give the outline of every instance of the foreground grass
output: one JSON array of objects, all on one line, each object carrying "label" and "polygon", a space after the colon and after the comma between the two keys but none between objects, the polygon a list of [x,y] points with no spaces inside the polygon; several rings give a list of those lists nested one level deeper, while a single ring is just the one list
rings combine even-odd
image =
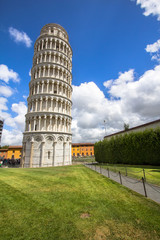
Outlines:
[{"label": "foreground grass", "polygon": [[[160,166],[152,166],[134,165],[116,164],[117,165],[111,164],[103,164],[102,167],[106,169],[109,168],[111,171],[118,172],[120,171],[123,175],[125,175],[138,179],[142,179],[142,176],[143,178],[145,173],[145,175],[146,181],[153,184],[160,186]],[[143,170],[144,168],[144,172]]]},{"label": "foreground grass", "polygon": [[160,205],[157,204],[137,194],[93,171],[81,165],[77,166],[60,167],[52,168],[26,169],[0,169],[0,191],[1,195],[0,228],[0,239],[9,240],[31,239],[38,240],[48,240],[52,239],[59,240],[81,240],[79,239],[88,240],[104,240],[129,239],[133,240],[160,239]]}]

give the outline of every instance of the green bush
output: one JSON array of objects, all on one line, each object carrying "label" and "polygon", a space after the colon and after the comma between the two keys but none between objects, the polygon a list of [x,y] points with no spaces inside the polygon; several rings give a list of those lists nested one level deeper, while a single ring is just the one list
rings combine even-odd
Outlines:
[{"label": "green bush", "polygon": [[154,165],[160,165],[160,128],[155,128],[157,129],[149,129],[142,132],[134,132],[130,133],[113,137],[109,140],[105,139],[102,141],[95,143],[95,158],[97,162],[102,163],[111,163],[113,164],[118,163],[125,164]]}]

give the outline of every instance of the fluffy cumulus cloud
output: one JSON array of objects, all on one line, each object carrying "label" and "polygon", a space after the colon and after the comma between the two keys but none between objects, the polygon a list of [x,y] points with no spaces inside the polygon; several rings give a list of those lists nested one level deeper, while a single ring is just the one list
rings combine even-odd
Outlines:
[{"label": "fluffy cumulus cloud", "polygon": [[9,33],[10,35],[16,43],[20,43],[20,42],[24,44],[25,44],[25,46],[29,48],[29,46],[30,48],[32,44],[32,40],[30,38],[25,32],[21,31],[18,30],[12,27],[9,28]]},{"label": "fluffy cumulus cloud", "polygon": [[14,72],[11,68],[10,70],[7,65],[1,64],[0,67],[0,80],[1,80],[7,83],[10,81],[8,80],[12,80],[14,82],[19,82],[20,80],[18,73]]},{"label": "fluffy cumulus cloud", "polygon": [[73,94],[72,101],[73,99],[72,115],[73,119],[72,126],[73,138],[73,142],[94,142],[102,139],[105,134],[107,135],[120,130],[123,130],[124,123],[129,123],[130,127],[131,127],[159,118],[159,112],[160,100],[159,96],[160,90],[160,64],[153,69],[146,71],[139,79],[135,79],[134,75],[135,75],[133,68],[123,73],[119,73],[118,79],[109,80],[103,83],[106,88],[106,95],[111,96],[107,98],[94,82],[83,83],[79,86],[73,86]]},{"label": "fluffy cumulus cloud", "polygon": [[156,61],[160,62],[160,39],[158,40],[154,43],[152,44],[148,44],[145,50],[151,54],[152,58],[152,60],[158,60]]},{"label": "fluffy cumulus cloud", "polygon": [[12,129],[11,131],[5,129],[3,130],[2,141],[2,145],[22,145],[22,138],[23,136],[22,131],[16,129]]},{"label": "fluffy cumulus cloud", "polygon": [[[6,103],[7,104],[5,97],[3,100],[3,104],[0,104],[0,113],[3,119],[4,119],[5,127],[3,130],[2,135],[2,145],[6,145],[11,144],[11,145],[16,144],[22,144],[22,134],[24,130],[25,122],[25,115],[27,111],[27,108],[24,102],[14,103],[13,103],[11,107],[12,113],[16,114],[16,116],[15,117],[11,117],[13,116],[5,111],[8,110]],[[9,126],[11,130],[7,130],[7,129]],[[0,98],[0,102],[2,102],[1,100]]]},{"label": "fluffy cumulus cloud", "polygon": [[13,90],[8,86],[6,86],[0,85],[0,96],[9,97],[13,94]]},{"label": "fluffy cumulus cloud", "polygon": [[11,97],[14,93],[15,92],[9,85],[10,80],[11,80],[16,83],[20,81],[19,75],[11,69],[7,68],[9,67],[1,63],[0,68],[0,117],[5,120],[4,121],[4,128],[2,134],[2,145],[6,145],[11,144],[11,145],[16,144],[21,144],[22,142],[22,132],[24,131],[25,119],[25,115],[27,111],[27,108],[24,102],[14,103],[12,103],[11,108],[8,107],[9,103],[9,97]]},{"label": "fluffy cumulus cloud", "polygon": [[160,22],[160,0],[139,0],[135,1],[140,5],[143,10],[144,8],[144,15],[147,16],[151,15],[156,16],[157,16],[157,18]]}]

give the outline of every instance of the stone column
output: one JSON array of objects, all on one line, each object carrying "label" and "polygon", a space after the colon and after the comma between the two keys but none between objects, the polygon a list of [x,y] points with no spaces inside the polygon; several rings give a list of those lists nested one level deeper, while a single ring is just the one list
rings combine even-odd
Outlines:
[{"label": "stone column", "polygon": [[43,77],[45,77],[45,66],[43,66]]},{"label": "stone column", "polygon": [[42,111],[42,96],[40,99],[40,111]]},{"label": "stone column", "polygon": [[33,117],[33,131],[35,131],[36,121],[36,117]]},{"label": "stone column", "polygon": [[45,142],[43,141],[42,140],[41,147],[41,159],[40,166],[43,167],[43,163],[44,155],[44,146]]},{"label": "stone column", "polygon": [[31,165],[29,167],[31,168],[32,167],[32,163],[33,153],[33,146],[34,142],[32,140],[31,142],[31,146],[30,157],[30,161],[29,165]]},{"label": "stone column", "polygon": [[21,167],[24,168],[25,155],[26,149],[26,142],[23,142],[23,149],[21,159]]},{"label": "stone column", "polygon": [[40,57],[40,62],[41,64],[43,60],[42,57],[43,57],[41,52]]},{"label": "stone column", "polygon": [[50,115],[50,123],[49,130],[53,131],[52,130],[52,115]]},{"label": "stone column", "polygon": [[52,49],[52,37],[50,40],[50,49]]},{"label": "stone column", "polygon": [[44,131],[46,131],[46,115],[44,115]]},{"label": "stone column", "polygon": [[39,116],[38,119],[39,121],[38,126],[38,130],[41,131],[41,116]]},{"label": "stone column", "polygon": [[35,110],[37,113],[37,103],[38,99],[36,99],[35,102]]},{"label": "stone column", "polygon": [[47,94],[49,91],[49,80],[47,80]]},{"label": "stone column", "polygon": [[48,111],[48,97],[46,97],[46,104],[45,111]]},{"label": "stone column", "polygon": [[66,118],[64,118],[64,130],[62,131],[66,132]]},{"label": "stone column", "polygon": [[52,75],[55,79],[55,67],[53,65],[53,73]]},{"label": "stone column", "polygon": [[58,125],[57,120],[57,116],[55,116],[55,130],[56,132],[58,128],[57,127],[57,123]]},{"label": "stone column", "polygon": [[50,70],[51,66],[49,64],[48,67],[48,76],[51,77],[51,68]]},{"label": "stone column", "polygon": [[61,133],[62,129],[62,118],[60,116],[60,123],[59,130]]},{"label": "stone column", "polygon": [[51,52],[49,52],[49,62],[51,62]]},{"label": "stone column", "polygon": [[56,146],[57,142],[54,142],[53,145],[53,159],[52,166],[55,166],[56,156]]},{"label": "stone column", "polygon": [[44,81],[42,81],[42,93],[44,93]]},{"label": "stone column", "polygon": [[53,97],[51,97],[51,110],[53,113]]},{"label": "stone column", "polygon": [[48,38],[46,39],[45,48],[47,49],[48,42]]},{"label": "stone column", "polygon": [[39,94],[39,81],[37,84],[37,94]]},{"label": "stone column", "polygon": [[65,158],[66,146],[66,142],[63,142],[63,165],[65,165]]}]

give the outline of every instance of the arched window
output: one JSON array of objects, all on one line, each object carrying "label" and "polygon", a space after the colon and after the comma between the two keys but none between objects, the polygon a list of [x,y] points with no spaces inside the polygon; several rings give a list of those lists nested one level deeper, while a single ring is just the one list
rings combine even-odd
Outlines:
[{"label": "arched window", "polygon": [[48,151],[48,159],[50,159],[50,151]]}]

